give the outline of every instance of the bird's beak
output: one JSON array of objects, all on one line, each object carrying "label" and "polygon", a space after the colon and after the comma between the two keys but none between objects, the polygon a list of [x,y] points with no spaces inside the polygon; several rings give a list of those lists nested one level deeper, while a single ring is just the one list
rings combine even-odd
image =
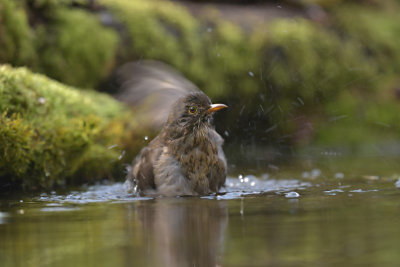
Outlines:
[{"label": "bird's beak", "polygon": [[212,113],[217,111],[228,107],[227,105],[223,104],[212,104],[208,110],[207,111],[208,113]]}]

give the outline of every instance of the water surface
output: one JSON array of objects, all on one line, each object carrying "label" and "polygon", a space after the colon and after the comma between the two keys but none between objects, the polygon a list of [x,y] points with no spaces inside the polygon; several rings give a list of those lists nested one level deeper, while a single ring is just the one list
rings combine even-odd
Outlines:
[{"label": "water surface", "polygon": [[255,175],[236,175],[228,179],[226,191],[218,196],[163,198],[139,198],[127,193],[122,183],[84,187],[64,192],[35,193],[31,195],[3,195],[0,201],[0,266],[400,266],[400,182],[395,163],[391,169],[367,170],[371,166],[339,172],[321,163],[318,169],[315,165],[309,168],[287,167]]}]

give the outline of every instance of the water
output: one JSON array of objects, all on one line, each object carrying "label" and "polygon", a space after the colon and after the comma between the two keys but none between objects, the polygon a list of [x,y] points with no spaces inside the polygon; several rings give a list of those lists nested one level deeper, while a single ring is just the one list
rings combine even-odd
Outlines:
[{"label": "water", "polygon": [[3,196],[0,201],[0,266],[397,266],[400,262],[399,244],[400,236],[400,181],[396,164],[389,164],[392,168],[385,165],[375,171],[368,170],[373,165],[353,164],[353,168],[329,168],[325,165],[302,167],[297,166],[281,167],[277,170],[256,175],[237,175],[228,179],[226,191],[216,196],[165,198],[146,198],[129,195],[121,183],[83,187],[65,192],[49,192],[40,194]]}]

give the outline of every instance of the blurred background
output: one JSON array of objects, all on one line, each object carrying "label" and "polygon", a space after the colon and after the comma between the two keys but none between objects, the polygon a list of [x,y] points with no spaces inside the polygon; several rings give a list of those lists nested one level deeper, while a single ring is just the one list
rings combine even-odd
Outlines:
[{"label": "blurred background", "polygon": [[[238,1],[96,0],[0,0],[0,266],[353,266],[399,266],[400,184],[400,0],[324,0]],[[229,163],[226,187],[221,194],[201,197],[150,198],[128,195],[124,186],[125,169],[141,148],[148,144],[160,129],[159,116],[167,113],[168,103],[185,90],[193,90],[197,87],[207,93],[214,103],[225,103],[230,107],[215,115],[216,130],[225,138],[224,150]],[[153,93],[161,97],[154,102]]]},{"label": "blurred background", "polygon": [[[230,108],[216,116],[216,129],[225,139],[225,150],[233,169],[241,165],[254,168],[289,160],[294,156],[336,156],[399,154],[400,122],[399,118],[400,104],[400,17],[400,0],[352,0],[212,1],[68,0],[0,0],[0,62],[16,67],[23,66],[63,83],[87,91],[97,90],[113,95],[119,94],[114,78],[117,68],[130,61],[155,60],[169,65],[210,96],[213,102],[226,103]],[[148,126],[148,130],[133,137],[141,140],[135,145],[126,161],[130,161],[141,146],[145,145],[144,137],[151,139],[158,131]]]}]

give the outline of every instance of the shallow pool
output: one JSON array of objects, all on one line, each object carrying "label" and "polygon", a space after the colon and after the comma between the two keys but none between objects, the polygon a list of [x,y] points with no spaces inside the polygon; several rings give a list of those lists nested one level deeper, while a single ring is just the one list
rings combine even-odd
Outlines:
[{"label": "shallow pool", "polygon": [[122,183],[106,184],[76,188],[63,192],[52,192],[17,195],[3,195],[0,201],[0,266],[400,266],[400,177],[396,172],[397,166],[374,172],[357,170],[335,171],[323,164],[308,167],[277,167],[256,175],[236,174],[228,179],[225,191],[217,196],[165,198],[139,198],[127,193]]}]

